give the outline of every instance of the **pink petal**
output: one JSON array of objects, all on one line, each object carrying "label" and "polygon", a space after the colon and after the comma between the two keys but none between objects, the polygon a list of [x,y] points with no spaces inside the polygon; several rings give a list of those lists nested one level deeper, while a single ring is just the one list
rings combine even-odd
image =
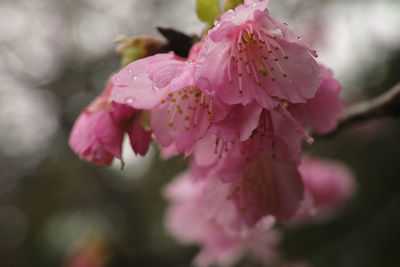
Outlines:
[{"label": "pink petal", "polygon": [[272,159],[267,159],[262,156],[250,162],[247,168],[251,171],[249,175],[246,171],[232,183],[230,197],[235,204],[238,210],[242,215],[248,226],[254,225],[258,220],[267,215],[273,215],[281,219],[288,219],[294,214],[298,207],[303,196],[303,187],[300,176],[295,165],[282,162]]},{"label": "pink petal", "polygon": [[128,133],[129,137],[131,146],[134,152],[143,156],[147,153],[151,141],[151,137],[152,133],[153,132],[145,130],[143,126],[141,125],[140,120],[139,118],[136,118],[134,122],[133,122],[128,130]]},{"label": "pink petal", "polygon": [[102,110],[92,113],[85,110],[77,119],[71,132],[69,143],[70,147],[82,158],[91,162],[99,166],[109,165],[112,161],[114,157],[121,157],[121,150],[123,131],[115,125],[108,111]]},{"label": "pink petal", "polygon": [[249,138],[252,132],[257,126],[259,121],[262,108],[254,102],[245,106],[241,105],[235,105],[225,118],[225,119],[219,122],[212,125],[209,131],[210,134],[215,134],[221,139],[226,142],[236,141],[238,140],[243,141]]},{"label": "pink petal", "polygon": [[[203,136],[207,130],[210,123],[206,116],[208,116],[206,110],[200,109],[196,115],[186,110],[180,115],[176,110],[173,117],[172,111],[168,112],[169,108],[166,104],[151,112],[151,123],[157,142],[162,146],[166,147],[174,143],[177,151],[179,152],[190,151],[194,148],[195,142]],[[185,120],[186,116],[190,116],[190,120]],[[197,115],[197,121],[195,120]]]},{"label": "pink petal", "polygon": [[217,137],[214,135],[209,134],[202,138],[197,142],[196,148],[193,154],[193,158],[196,165],[202,167],[206,167],[210,166],[215,163],[218,159],[218,155],[219,154],[215,153],[215,148]]},{"label": "pink petal", "polygon": [[282,109],[271,111],[271,115],[274,126],[274,130],[276,134],[286,145],[285,149],[287,149],[288,155],[292,162],[299,162],[300,151],[301,151],[302,140],[312,142],[312,139],[306,135],[304,128],[292,117],[290,113],[286,111],[283,107]]},{"label": "pink petal", "polygon": [[118,73],[111,78],[114,85],[111,94],[112,100],[118,103],[126,104],[136,109],[151,109],[160,103],[161,99],[168,93],[164,88],[157,87],[151,80],[147,71],[149,64],[155,61],[169,60],[174,57],[170,54],[159,54],[154,56],[138,60],[131,63],[125,67]]},{"label": "pink petal", "polygon": [[116,124],[123,126],[124,125],[131,119],[137,111],[131,107],[126,105],[127,104],[120,104],[113,101],[111,104],[111,111],[112,117]]},{"label": "pink petal", "polygon": [[321,83],[321,77],[319,67],[309,52],[302,47],[294,43],[289,43],[280,39],[279,43],[282,48],[288,57],[286,60],[281,53],[278,57],[278,61],[287,77],[285,78],[282,74],[277,71],[274,82],[268,79],[267,78],[265,88],[273,88],[277,86],[279,89],[275,91],[270,91],[271,95],[284,99],[292,103],[299,103],[306,102],[306,99],[312,98],[317,90]]},{"label": "pink petal", "polygon": [[330,132],[336,127],[342,110],[343,104],[339,97],[341,86],[338,81],[334,79],[331,71],[321,65],[321,72],[323,75],[323,81],[314,98],[310,99],[304,104],[297,104],[289,107],[293,114],[297,118],[305,124],[310,126],[316,133],[323,134]]},{"label": "pink petal", "polygon": [[305,158],[302,163],[298,168],[302,176],[305,188],[310,194],[314,202],[314,207],[321,216],[325,216],[330,214],[352,195],[355,193],[355,180],[353,175],[349,168],[343,164],[338,162],[320,159]]},{"label": "pink petal", "polygon": [[123,129],[116,124],[112,119],[111,114],[107,111],[100,111],[99,118],[97,122],[94,127],[93,132],[97,140],[102,144],[103,148],[114,156],[121,159],[121,154],[123,138],[124,133]]},{"label": "pink petal", "polygon": [[184,88],[170,92],[159,107],[153,110],[151,116],[151,123],[157,142],[162,146],[167,147],[174,143],[177,152],[185,152],[186,155],[190,155],[195,147],[197,141],[204,136],[209,127],[210,123],[223,118],[230,109],[220,103],[216,102],[209,96],[196,87],[184,87]]},{"label": "pink petal", "polygon": [[195,79],[198,86],[203,90],[210,93],[214,91],[224,83],[224,79],[223,74],[224,70],[227,66],[228,61],[230,60],[229,55],[229,43],[225,42],[220,42],[216,43],[211,40],[205,41],[199,54],[196,61],[196,66]]},{"label": "pink petal", "polygon": [[[182,59],[178,59],[172,52],[168,54],[158,54],[150,58],[148,64],[146,65],[146,69],[150,79],[154,83],[157,88],[163,88],[167,86],[173,80],[180,77],[187,67],[189,63],[188,63]],[[184,86],[188,86],[192,85],[192,82],[184,81],[188,83],[187,84],[177,89],[184,88]]]}]

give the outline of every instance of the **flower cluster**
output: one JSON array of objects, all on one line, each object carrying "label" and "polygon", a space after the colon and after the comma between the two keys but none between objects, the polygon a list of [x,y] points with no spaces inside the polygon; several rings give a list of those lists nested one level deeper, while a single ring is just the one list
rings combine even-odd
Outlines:
[{"label": "flower cluster", "polygon": [[[249,201],[246,208],[259,208],[263,203],[270,204],[273,199],[274,195],[286,192],[262,187],[258,190],[243,192],[235,188],[232,194],[232,185],[210,177],[206,179],[195,179],[195,172],[191,169],[180,175],[165,188],[164,194],[171,204],[167,211],[166,223],[169,230],[183,243],[200,245],[202,249],[195,259],[195,263],[200,266],[206,266],[215,263],[225,266],[234,263],[242,254],[247,254],[265,263],[279,262],[279,254],[276,247],[280,240],[280,234],[273,227],[276,217],[267,215],[258,220],[252,227],[242,227],[243,220],[249,219],[241,209],[237,209],[236,201],[232,201],[232,196],[247,193],[248,199],[256,201],[258,194],[265,194],[264,202],[251,204]],[[304,185],[304,197],[297,207],[295,212],[286,223],[291,226],[295,226],[301,223],[324,221],[335,212],[338,207],[354,193],[355,187],[354,178],[347,167],[337,162],[313,158],[304,158],[302,163],[297,168],[301,181]],[[282,182],[278,181],[282,187],[292,186],[286,183],[284,175],[289,173],[280,173]],[[282,205],[286,205],[284,198],[282,196]]]},{"label": "flower cluster", "polygon": [[[132,62],[112,77],[104,93],[83,112],[76,123],[70,138],[70,145],[81,157],[101,166],[109,164],[113,157],[121,158],[121,145],[124,132],[129,134],[133,150],[141,155],[146,152],[152,134],[165,154],[172,155],[183,153],[191,160],[190,168],[167,187],[166,195],[172,202],[168,215],[168,227],[181,240],[202,245],[203,249],[196,260],[199,265],[207,265],[213,262],[228,264],[234,261],[238,255],[248,251],[265,262],[274,259],[274,247],[280,236],[271,228],[275,220],[291,221],[304,220],[320,213],[327,215],[351,193],[353,187],[351,175],[343,167],[308,159],[301,163],[301,149],[303,140],[311,145],[313,140],[307,133],[308,128],[317,133],[327,133],[336,127],[342,104],[338,96],[341,88],[330,70],[316,61],[316,52],[300,39],[284,24],[271,17],[267,8],[267,1],[247,2],[224,13],[202,42],[193,46],[187,59],[176,56],[173,52],[151,56]],[[141,117],[150,112],[150,132],[144,128]]]},{"label": "flower cluster", "polygon": [[104,92],[91,103],[81,114],[76,121],[71,133],[69,141],[69,145],[81,158],[89,161],[98,166],[103,166],[108,165],[113,161],[114,157],[122,159],[122,145],[125,132],[128,133],[132,148],[134,152],[144,156],[148,149],[151,139],[151,131],[147,130],[142,122],[143,112],[130,107],[110,100],[110,94],[113,87],[112,82],[108,82]]}]

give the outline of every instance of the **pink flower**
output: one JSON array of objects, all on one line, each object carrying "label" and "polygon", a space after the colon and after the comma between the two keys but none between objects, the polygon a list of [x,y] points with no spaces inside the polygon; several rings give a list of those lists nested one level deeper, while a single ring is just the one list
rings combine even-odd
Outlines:
[{"label": "pink flower", "polygon": [[[234,203],[236,209],[240,216],[236,221],[239,225],[246,227],[251,227],[258,222],[258,220],[267,215],[272,215],[280,219],[289,219],[296,211],[303,197],[303,187],[300,175],[295,164],[287,159],[287,151],[285,151],[285,146],[280,139],[266,139],[269,147],[261,151],[259,143],[266,137],[258,133],[245,142],[222,144],[212,141],[219,139],[209,137],[200,143],[194,154],[193,175],[197,180],[209,179],[222,181],[228,189],[224,196]],[[207,146],[215,148],[213,159],[210,149],[206,149]],[[263,147],[267,147],[264,143]]]},{"label": "pink flower", "polygon": [[197,140],[203,137],[212,122],[220,120],[225,117],[230,108],[226,105],[206,94],[195,83],[193,79],[195,67],[192,62],[181,59],[171,53],[169,54],[160,54],[133,62],[123,69],[117,74],[112,79],[115,86],[112,92],[112,96],[113,100],[119,103],[124,103],[136,109],[142,109],[151,110],[151,126],[154,132],[157,142],[164,147],[175,146],[177,152],[185,152],[189,155],[195,146]]},{"label": "pink flower", "polygon": [[341,90],[341,85],[337,80],[333,78],[333,74],[331,70],[320,64],[320,68],[323,78],[323,80],[314,98],[308,100],[307,103],[289,105],[289,109],[296,119],[300,121],[305,125],[309,125],[314,132],[321,134],[327,133],[333,130],[337,124],[342,110],[343,104],[339,97],[339,94]]},{"label": "pink flower", "polygon": [[[220,181],[204,180],[194,182],[189,171],[176,178],[165,190],[165,195],[171,202],[170,206],[167,211],[166,224],[171,233],[180,241],[187,244],[196,244],[201,246],[201,250],[195,259],[195,263],[200,266],[207,266],[215,263],[223,265],[231,265],[240,258],[243,254],[247,253],[264,262],[270,262],[276,258],[274,249],[279,239],[278,233],[270,229],[274,223],[273,217],[267,217],[260,221],[254,228],[243,231],[234,231],[230,228],[228,223],[234,221],[238,215],[231,202],[226,200],[223,196],[226,191],[226,187]],[[209,190],[210,185],[214,190],[211,196]]]},{"label": "pink flower", "polygon": [[70,136],[69,143],[70,146],[81,158],[91,162],[96,165],[103,166],[111,164],[114,157],[121,159],[121,147],[123,139],[123,130],[119,128],[117,124],[113,121],[110,113],[106,110],[100,110],[96,112],[92,112],[84,110],[75,123]]},{"label": "pink flower", "polygon": [[301,174],[305,189],[309,199],[304,203],[297,213],[296,217],[293,221],[316,220],[323,220],[328,218],[347,200],[355,193],[355,179],[348,167],[341,163],[329,160],[310,158],[304,158],[302,162],[298,168]]},{"label": "pink flower", "polygon": [[144,129],[140,120],[140,115],[138,111],[124,105],[113,102],[110,103],[109,97],[111,89],[113,86],[110,81],[106,87],[105,91],[88,106],[79,116],[72,129],[69,141],[70,146],[81,158],[91,162],[96,165],[103,166],[111,164],[114,157],[121,159],[122,145],[124,133],[127,132],[131,141],[131,145],[134,151],[142,155],[146,153],[151,140],[151,132]]},{"label": "pink flower", "polygon": [[[281,161],[297,163],[300,161],[301,141],[304,140],[310,143],[313,140],[307,136],[304,129],[283,106],[279,105],[276,109],[272,110],[262,109],[257,103],[253,102],[245,106],[239,105],[234,105],[226,117],[222,120],[211,125],[209,130],[204,138],[200,139],[194,153],[194,158],[197,165],[201,167],[210,167],[218,163],[218,159],[226,156],[238,158],[241,163],[244,158],[252,159],[257,156],[262,150],[271,157]],[[236,152],[230,152],[232,147],[235,147]],[[233,159],[227,160],[232,163]]]},{"label": "pink flower", "polygon": [[267,1],[263,1],[256,3],[247,0],[247,3],[225,13],[209,33],[205,41],[196,61],[198,67],[195,74],[196,79],[200,87],[210,93],[214,93],[223,101],[228,104],[239,104],[247,105],[254,100],[267,109],[271,109],[277,106],[282,99],[292,103],[304,103],[309,99],[313,97],[321,82],[321,77],[318,65],[313,58],[317,54],[312,50],[284,25],[271,17],[266,9]]}]

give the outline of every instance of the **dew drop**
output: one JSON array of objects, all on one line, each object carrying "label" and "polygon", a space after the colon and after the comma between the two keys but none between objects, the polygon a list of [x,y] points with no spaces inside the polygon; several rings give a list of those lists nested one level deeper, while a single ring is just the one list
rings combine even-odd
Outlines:
[{"label": "dew drop", "polygon": [[134,98],[132,97],[127,97],[125,100],[126,103],[128,104],[132,104],[134,102]]},{"label": "dew drop", "polygon": [[128,70],[128,73],[132,73],[132,69],[130,67]]},{"label": "dew drop", "polygon": [[153,85],[153,90],[156,91],[160,90],[160,88],[155,85]]},{"label": "dew drop", "polygon": [[140,77],[137,75],[133,75],[132,78],[133,81],[135,81]]}]

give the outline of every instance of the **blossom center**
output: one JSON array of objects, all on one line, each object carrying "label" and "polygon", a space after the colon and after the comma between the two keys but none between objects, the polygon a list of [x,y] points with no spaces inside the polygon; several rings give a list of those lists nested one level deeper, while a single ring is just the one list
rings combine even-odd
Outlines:
[{"label": "blossom center", "polygon": [[[249,76],[259,86],[263,86],[264,79],[269,78],[273,83],[276,79],[278,74],[287,79],[287,75],[283,69],[280,60],[288,60],[289,58],[277,41],[277,36],[262,28],[256,29],[253,25],[248,24],[236,35],[236,40],[232,45],[230,51],[230,59],[228,65],[228,71],[229,83],[233,84],[232,76],[237,75],[239,83],[239,88],[241,95],[243,92],[243,80],[245,75]],[[236,64],[236,68],[232,68],[232,64]],[[234,69],[238,71],[235,73]]]},{"label": "blossom center", "polygon": [[198,88],[193,86],[183,88],[175,92],[170,92],[167,97],[161,100],[161,104],[169,105],[165,112],[170,115],[167,124],[170,127],[174,126],[174,121],[183,119],[185,122],[183,127],[187,131],[191,128],[195,128],[198,124],[201,119],[206,115],[208,120],[211,120],[212,116],[212,103],[211,99]]}]

